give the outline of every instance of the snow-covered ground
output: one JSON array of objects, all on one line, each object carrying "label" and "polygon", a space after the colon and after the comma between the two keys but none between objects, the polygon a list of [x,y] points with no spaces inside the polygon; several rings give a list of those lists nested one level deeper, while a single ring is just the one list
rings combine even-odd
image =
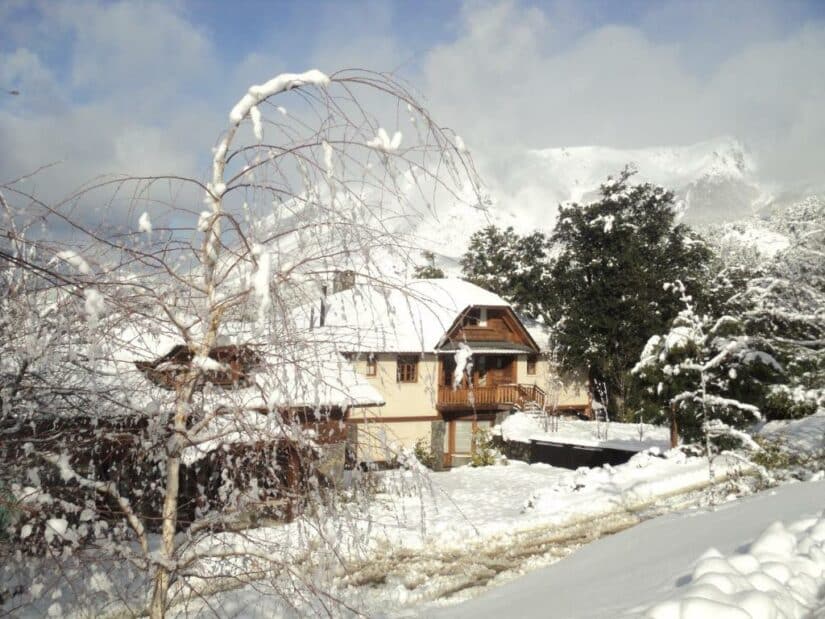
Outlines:
[{"label": "snow-covered ground", "polygon": [[[748,543],[776,519],[792,522],[825,507],[825,485],[820,482],[796,483],[743,502],[733,501],[746,467],[738,459],[723,454],[713,460],[715,486],[710,490],[708,460],[654,447],[637,453],[624,465],[574,471],[515,461],[505,465],[432,473],[417,467],[375,474],[371,493],[356,493],[333,509],[318,509],[289,524],[213,535],[193,545],[188,556],[203,554],[182,581],[173,615],[194,616],[294,617],[329,611],[334,615],[349,615],[354,607],[370,616],[499,616],[503,608],[514,616],[610,617],[619,611],[645,609],[683,592],[690,582],[706,583],[701,572],[691,577],[694,562],[712,545],[726,555]],[[763,432],[784,435],[788,443],[821,447],[825,420],[820,414],[801,421],[770,424]],[[558,430],[575,439],[575,427],[597,427],[591,422],[570,422]],[[607,432],[620,439],[622,426],[613,423]],[[798,552],[809,552],[812,542],[799,539]],[[328,592],[332,598],[316,597],[311,587]],[[754,564],[751,559],[735,559],[731,565]],[[259,574],[252,583],[242,584],[251,572]],[[272,556],[284,568],[272,572]],[[745,581],[728,573],[737,587]],[[763,566],[760,573],[785,569]],[[655,518],[682,509],[683,514]],[[791,554],[778,562],[791,565]],[[224,554],[223,558],[206,558],[211,553]],[[788,529],[802,536],[799,526]],[[669,613],[662,617],[692,616]],[[244,548],[253,554],[242,558]]]},{"label": "snow-covered ground", "polygon": [[[571,471],[543,465],[512,462],[508,465],[475,469],[466,467],[429,475],[420,471],[394,471],[383,474],[383,489],[366,504],[353,506],[366,512],[342,514],[338,525],[328,521],[322,531],[300,521],[278,529],[268,528],[245,533],[244,543],[252,543],[259,552],[278,545],[278,539],[303,539],[308,548],[316,546],[320,535],[337,540],[336,549],[347,565],[347,570],[319,564],[311,551],[294,558],[307,573],[334,570],[336,575],[327,585],[335,598],[361,609],[369,616],[393,615],[402,616],[438,599],[462,600],[542,566],[557,561],[594,538],[635,525],[646,517],[702,501],[701,489],[708,485],[708,461],[676,451],[661,454],[655,449],[636,454],[626,465]],[[277,616],[271,599],[261,595],[261,584],[223,593],[209,603],[220,615]],[[722,456],[715,461],[717,482],[740,470],[739,462]],[[304,605],[296,611],[278,610],[289,616],[306,614],[310,608]]]},{"label": "snow-covered ground", "polygon": [[822,617],[825,609],[822,593],[825,575],[825,481],[790,484],[707,511],[689,511],[657,518],[587,545],[563,561],[531,573],[458,606],[437,609],[432,606],[419,609],[420,616],[461,618],[510,617],[562,617],[584,619],[644,616],[657,619],[704,618]]},{"label": "snow-covered ground", "polygon": [[768,422],[759,431],[760,436],[779,442],[784,448],[799,453],[811,454],[825,450],[825,410],[820,410],[815,414],[805,418],[796,420],[784,420]]},{"label": "snow-covered ground", "polygon": [[663,451],[669,448],[669,432],[667,428],[646,424],[608,423],[563,418],[549,421],[549,428],[545,430],[545,422],[543,418],[525,413],[517,413],[510,416],[492,430],[505,440],[528,443],[533,440],[592,446],[607,447],[632,451],[640,451],[655,447]]}]

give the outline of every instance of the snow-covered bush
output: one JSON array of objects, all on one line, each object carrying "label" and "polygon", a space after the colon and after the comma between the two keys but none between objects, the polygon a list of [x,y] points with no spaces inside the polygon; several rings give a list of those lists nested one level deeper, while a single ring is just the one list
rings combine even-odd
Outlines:
[{"label": "snow-covered bush", "polygon": [[813,414],[817,411],[817,403],[815,399],[806,397],[806,394],[799,394],[797,390],[792,390],[786,385],[777,385],[772,387],[765,398],[762,408],[766,420],[785,419],[800,419]]},{"label": "snow-covered bush", "polygon": [[416,458],[421,464],[430,469],[435,469],[435,456],[432,452],[429,440],[425,437],[421,437],[416,442],[414,448],[414,454]]},{"label": "snow-covered bush", "polygon": [[735,431],[721,432],[722,427],[743,429],[761,419],[760,406],[771,386],[781,378],[782,368],[774,358],[766,342],[744,335],[742,322],[728,315],[717,319],[696,313],[693,301],[680,281],[673,286],[686,307],[674,320],[668,333],[650,338],[633,373],[646,387],[649,400],[660,402],[674,429],[675,427],[686,441],[696,441],[707,437],[710,420],[716,420],[715,433],[718,439],[724,433],[737,444],[741,438]]}]

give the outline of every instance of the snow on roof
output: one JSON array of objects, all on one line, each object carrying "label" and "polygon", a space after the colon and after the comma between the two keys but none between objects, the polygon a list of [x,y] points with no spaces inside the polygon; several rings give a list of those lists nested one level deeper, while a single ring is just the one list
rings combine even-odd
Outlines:
[{"label": "snow on roof", "polygon": [[594,422],[569,419],[556,420],[556,429],[551,431],[545,429],[543,418],[520,412],[509,416],[500,425],[495,427],[493,431],[505,440],[526,443],[538,441],[584,446],[595,446],[636,452],[655,447],[664,451],[669,448],[669,430],[665,427],[646,424],[633,424],[612,422],[608,425],[601,425]]},{"label": "snow on roof", "polygon": [[[218,345],[251,346],[262,356],[262,364],[253,374],[253,384],[246,388],[228,390],[216,387],[210,391],[210,400],[202,404],[207,411],[223,406],[245,409],[256,409],[340,407],[383,405],[384,399],[365,379],[356,373],[352,365],[332,347],[298,342],[283,343],[277,348],[268,343],[266,335],[256,335],[248,323],[237,321],[226,321]],[[135,366],[134,361],[155,361],[185,342],[180,335],[173,332],[170,324],[142,319],[125,325],[111,336],[113,389],[120,386],[137,405],[144,400],[156,402],[161,406],[173,393],[153,385]]]},{"label": "snow on roof", "polygon": [[383,406],[384,399],[344,358],[339,357],[302,363],[281,364],[273,367],[272,371],[255,373],[252,386],[236,390],[213,389],[205,398],[204,409],[213,412],[223,410],[227,413],[217,415],[195,435],[189,437],[193,444],[184,451],[183,459],[186,464],[191,464],[223,445],[269,441],[282,437],[288,438],[299,432],[295,424],[285,421],[280,415],[268,414],[281,408],[307,408],[316,411],[316,420],[321,421],[328,419],[328,408],[348,409],[352,407]]},{"label": "snow on roof", "polygon": [[[444,335],[463,311],[470,307],[510,307],[509,303],[496,294],[468,282],[455,278],[414,280],[402,286],[358,285],[351,289],[325,297],[324,326],[313,329],[315,339],[326,338],[337,345],[338,349],[350,352],[419,352],[435,350]],[[319,307],[304,306],[296,312],[296,321],[302,328],[309,328],[311,320],[319,321]]]},{"label": "snow on roof", "polygon": [[551,339],[552,329],[542,322],[521,316],[518,316],[522,324],[538,346],[541,352],[552,352]]}]

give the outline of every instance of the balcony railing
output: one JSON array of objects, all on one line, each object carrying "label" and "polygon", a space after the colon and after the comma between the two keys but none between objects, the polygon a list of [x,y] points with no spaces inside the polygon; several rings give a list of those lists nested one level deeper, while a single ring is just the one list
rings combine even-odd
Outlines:
[{"label": "balcony railing", "polygon": [[489,327],[485,327],[474,325],[464,325],[454,339],[460,341],[464,340],[472,342],[485,341],[514,341],[514,336],[511,332],[504,330]]},{"label": "balcony railing", "polygon": [[534,403],[539,407],[543,408],[545,404],[545,391],[535,385],[521,384],[504,384],[493,386],[481,386],[469,388],[460,388],[454,389],[448,386],[439,386],[438,399],[438,408],[484,408],[508,405],[523,408],[529,403]]}]

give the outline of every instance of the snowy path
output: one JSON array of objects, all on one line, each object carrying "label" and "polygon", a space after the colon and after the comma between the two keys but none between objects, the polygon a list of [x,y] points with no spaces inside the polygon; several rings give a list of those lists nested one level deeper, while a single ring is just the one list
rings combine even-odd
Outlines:
[{"label": "snowy path", "polygon": [[673,514],[650,520],[621,533],[598,540],[584,547],[566,559],[489,591],[461,605],[437,608],[432,605],[418,608],[418,616],[434,617],[473,618],[515,616],[527,619],[552,617],[586,619],[638,616],[639,610],[663,599],[688,582],[694,562],[711,546],[726,554],[732,553],[755,538],[776,520],[794,521],[805,515],[816,515],[825,508],[825,481],[793,484],[724,505],[714,511]]}]

